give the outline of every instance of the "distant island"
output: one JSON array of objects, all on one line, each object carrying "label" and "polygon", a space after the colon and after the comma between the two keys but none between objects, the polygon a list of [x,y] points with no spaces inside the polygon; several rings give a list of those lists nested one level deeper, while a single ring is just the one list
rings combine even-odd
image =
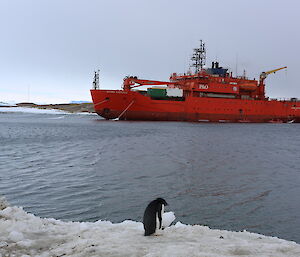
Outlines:
[{"label": "distant island", "polygon": [[71,113],[84,113],[82,112],[89,113],[95,113],[94,107],[93,103],[81,101],[72,101],[71,103],[59,104],[43,104],[41,105],[33,103],[28,102],[24,102],[15,104],[0,103],[0,108],[3,107],[25,107],[29,108],[46,109],[53,109],[60,110]]}]

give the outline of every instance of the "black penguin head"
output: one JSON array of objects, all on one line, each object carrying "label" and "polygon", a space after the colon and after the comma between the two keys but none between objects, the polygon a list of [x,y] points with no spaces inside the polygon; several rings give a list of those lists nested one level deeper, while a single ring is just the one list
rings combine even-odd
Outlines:
[{"label": "black penguin head", "polygon": [[157,198],[156,201],[159,202],[159,203],[165,205],[166,206],[169,204],[162,198]]}]

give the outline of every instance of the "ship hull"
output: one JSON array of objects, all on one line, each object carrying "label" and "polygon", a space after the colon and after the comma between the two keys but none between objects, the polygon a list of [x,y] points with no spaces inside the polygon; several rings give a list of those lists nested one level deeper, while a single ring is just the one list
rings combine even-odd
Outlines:
[{"label": "ship hull", "polygon": [[282,123],[291,122],[300,123],[300,102],[292,101],[262,100],[252,100],[205,97],[196,97],[188,96],[184,98],[156,99],[152,99],[148,96],[138,91],[110,90],[91,90],[91,93],[96,113],[106,119],[134,120],[153,121],[186,121],[209,122],[229,122],[246,123],[250,122],[255,123]]}]

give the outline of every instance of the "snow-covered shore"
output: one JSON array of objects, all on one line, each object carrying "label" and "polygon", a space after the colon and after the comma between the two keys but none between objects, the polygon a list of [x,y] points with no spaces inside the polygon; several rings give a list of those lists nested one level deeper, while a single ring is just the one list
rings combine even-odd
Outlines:
[{"label": "snow-covered shore", "polygon": [[16,112],[23,113],[28,113],[45,114],[66,114],[68,113],[60,110],[56,110],[40,109],[36,108],[22,107],[1,107],[0,110],[0,112],[8,112],[12,113]]},{"label": "snow-covered shore", "polygon": [[179,222],[165,229],[162,236],[153,236],[147,237],[143,236],[143,226],[141,222],[131,221],[127,220],[121,223],[115,224],[108,221],[86,222],[65,222],[53,219],[40,218],[26,212],[21,207],[10,207],[2,200],[0,204],[0,256],[20,256],[24,257],[33,256],[39,256],[43,257],[54,256],[81,256],[83,257],[92,256],[180,256],[184,257],[189,256],[270,256],[274,257],[279,256],[300,256],[300,245],[292,242],[248,232],[233,232],[222,230],[209,229],[209,227],[197,225],[185,225]]},{"label": "snow-covered shore", "polygon": [[74,112],[74,113],[58,109],[42,109],[30,107],[1,107],[0,110],[0,114],[1,112],[8,113],[22,113],[41,114],[81,114],[96,115],[95,113],[83,112]]}]

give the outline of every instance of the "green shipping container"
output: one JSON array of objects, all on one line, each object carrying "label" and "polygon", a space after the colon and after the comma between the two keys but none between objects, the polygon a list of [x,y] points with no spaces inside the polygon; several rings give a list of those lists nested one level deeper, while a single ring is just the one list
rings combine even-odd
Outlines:
[{"label": "green shipping container", "polygon": [[147,90],[147,94],[152,97],[155,98],[163,98],[167,97],[167,93],[165,88],[148,88]]}]

